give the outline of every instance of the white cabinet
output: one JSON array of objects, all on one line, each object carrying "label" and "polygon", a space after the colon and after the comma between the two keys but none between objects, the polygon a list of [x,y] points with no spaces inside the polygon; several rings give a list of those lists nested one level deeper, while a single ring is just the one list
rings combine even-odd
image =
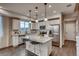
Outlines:
[{"label": "white cabinet", "polygon": [[18,34],[17,36],[16,34],[12,36],[12,40],[13,44],[14,47],[18,46],[18,45],[23,43],[23,40],[21,36],[20,38]]},{"label": "white cabinet", "polygon": [[18,46],[19,42],[19,40],[18,35],[13,35],[12,38],[12,43],[13,47],[14,47]]},{"label": "white cabinet", "polygon": [[22,37],[19,37],[19,44],[22,44],[23,42],[23,41]]},{"label": "white cabinet", "polygon": [[76,46],[79,46],[79,37],[76,37]]},{"label": "white cabinet", "polygon": [[77,50],[77,56],[79,56],[79,48],[78,46],[76,52]]},{"label": "white cabinet", "polygon": [[76,51],[78,57],[79,55],[79,36],[76,36]]},{"label": "white cabinet", "polygon": [[34,53],[34,45],[31,44],[30,41],[26,41],[26,49]]},{"label": "white cabinet", "polygon": [[40,55],[41,50],[40,49],[40,44],[36,44],[34,47],[35,52],[34,50],[34,52],[36,55]]},{"label": "white cabinet", "polygon": [[36,23],[31,23],[31,29],[36,29]]},{"label": "white cabinet", "polygon": [[12,29],[15,30],[19,29],[20,25],[19,21],[20,23],[20,21],[16,19],[13,19],[12,22],[13,22],[12,25]]},{"label": "white cabinet", "polygon": [[52,49],[52,41],[51,40],[45,43],[36,44],[32,44],[30,41],[26,41],[26,50],[28,50],[39,56],[47,56],[51,53]]},{"label": "white cabinet", "polygon": [[26,49],[29,50],[30,46],[30,42],[28,41],[26,41]]}]

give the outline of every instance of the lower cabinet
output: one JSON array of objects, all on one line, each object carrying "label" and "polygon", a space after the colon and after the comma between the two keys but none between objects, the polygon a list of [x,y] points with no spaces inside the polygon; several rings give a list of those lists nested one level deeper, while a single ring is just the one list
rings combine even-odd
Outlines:
[{"label": "lower cabinet", "polygon": [[36,44],[34,47],[34,51],[36,55],[41,55],[40,52],[41,52],[40,48],[40,44]]},{"label": "lower cabinet", "polygon": [[34,50],[34,44],[33,46],[30,42],[29,49],[30,51],[34,53],[35,53]]},{"label": "lower cabinet", "polygon": [[22,37],[19,37],[19,35],[13,35],[12,38],[12,44],[14,47],[18,46],[18,45],[23,43]]},{"label": "lower cabinet", "polygon": [[77,56],[79,56],[79,47],[77,47]]},{"label": "lower cabinet", "polygon": [[19,39],[19,44],[22,44],[23,42],[23,41],[22,37],[19,37],[18,41]]},{"label": "lower cabinet", "polygon": [[43,43],[37,44],[31,44],[31,42],[30,41],[26,41],[26,50],[28,50],[33,53],[39,56],[47,56],[51,53],[52,49],[52,44],[51,43],[52,41],[42,44]]},{"label": "lower cabinet", "polygon": [[79,36],[77,36],[76,39],[76,55],[79,56]]},{"label": "lower cabinet", "polygon": [[34,53],[34,45],[33,45],[28,41],[26,41],[26,49]]},{"label": "lower cabinet", "polygon": [[14,47],[18,46],[19,41],[18,38],[19,40],[18,36],[19,35],[13,35],[12,38],[12,44]]}]

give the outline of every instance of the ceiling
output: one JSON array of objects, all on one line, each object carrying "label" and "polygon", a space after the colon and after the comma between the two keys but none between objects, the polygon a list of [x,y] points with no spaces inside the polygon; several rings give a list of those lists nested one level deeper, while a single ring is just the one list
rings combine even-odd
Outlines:
[{"label": "ceiling", "polygon": [[[45,8],[43,3],[0,3],[0,7],[1,6],[7,10],[14,12],[15,12],[22,15],[29,16],[29,10],[32,10],[32,17],[35,18],[36,17],[35,14],[36,16],[35,9],[36,5],[38,8],[38,17],[40,18],[44,17],[45,12]],[[74,12],[75,4],[73,3],[48,3],[47,6],[47,17],[51,16],[57,13],[61,13],[61,12],[65,14],[69,14]],[[53,6],[49,8],[49,5]],[[69,6],[71,7],[66,7]]]}]

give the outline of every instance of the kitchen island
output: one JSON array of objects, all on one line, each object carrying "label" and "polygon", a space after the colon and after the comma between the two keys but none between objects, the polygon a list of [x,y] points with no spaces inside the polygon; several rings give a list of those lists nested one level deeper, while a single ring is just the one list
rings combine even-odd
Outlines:
[{"label": "kitchen island", "polygon": [[[29,35],[29,39],[26,40],[26,50],[31,52],[38,56],[49,56],[51,54],[52,50],[52,39],[54,38],[50,37],[44,36],[46,37],[42,36],[34,35]],[[26,37],[25,36],[25,38],[26,38]]]}]

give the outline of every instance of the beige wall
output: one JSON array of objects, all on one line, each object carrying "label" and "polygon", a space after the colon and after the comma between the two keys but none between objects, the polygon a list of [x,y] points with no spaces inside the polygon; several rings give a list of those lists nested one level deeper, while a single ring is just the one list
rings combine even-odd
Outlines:
[{"label": "beige wall", "polygon": [[4,38],[5,46],[9,46],[9,18],[8,17],[4,17],[4,35],[5,37]]},{"label": "beige wall", "polygon": [[8,47],[9,45],[9,17],[7,17],[3,16],[3,34],[4,32],[2,39],[0,41],[0,48]]}]

